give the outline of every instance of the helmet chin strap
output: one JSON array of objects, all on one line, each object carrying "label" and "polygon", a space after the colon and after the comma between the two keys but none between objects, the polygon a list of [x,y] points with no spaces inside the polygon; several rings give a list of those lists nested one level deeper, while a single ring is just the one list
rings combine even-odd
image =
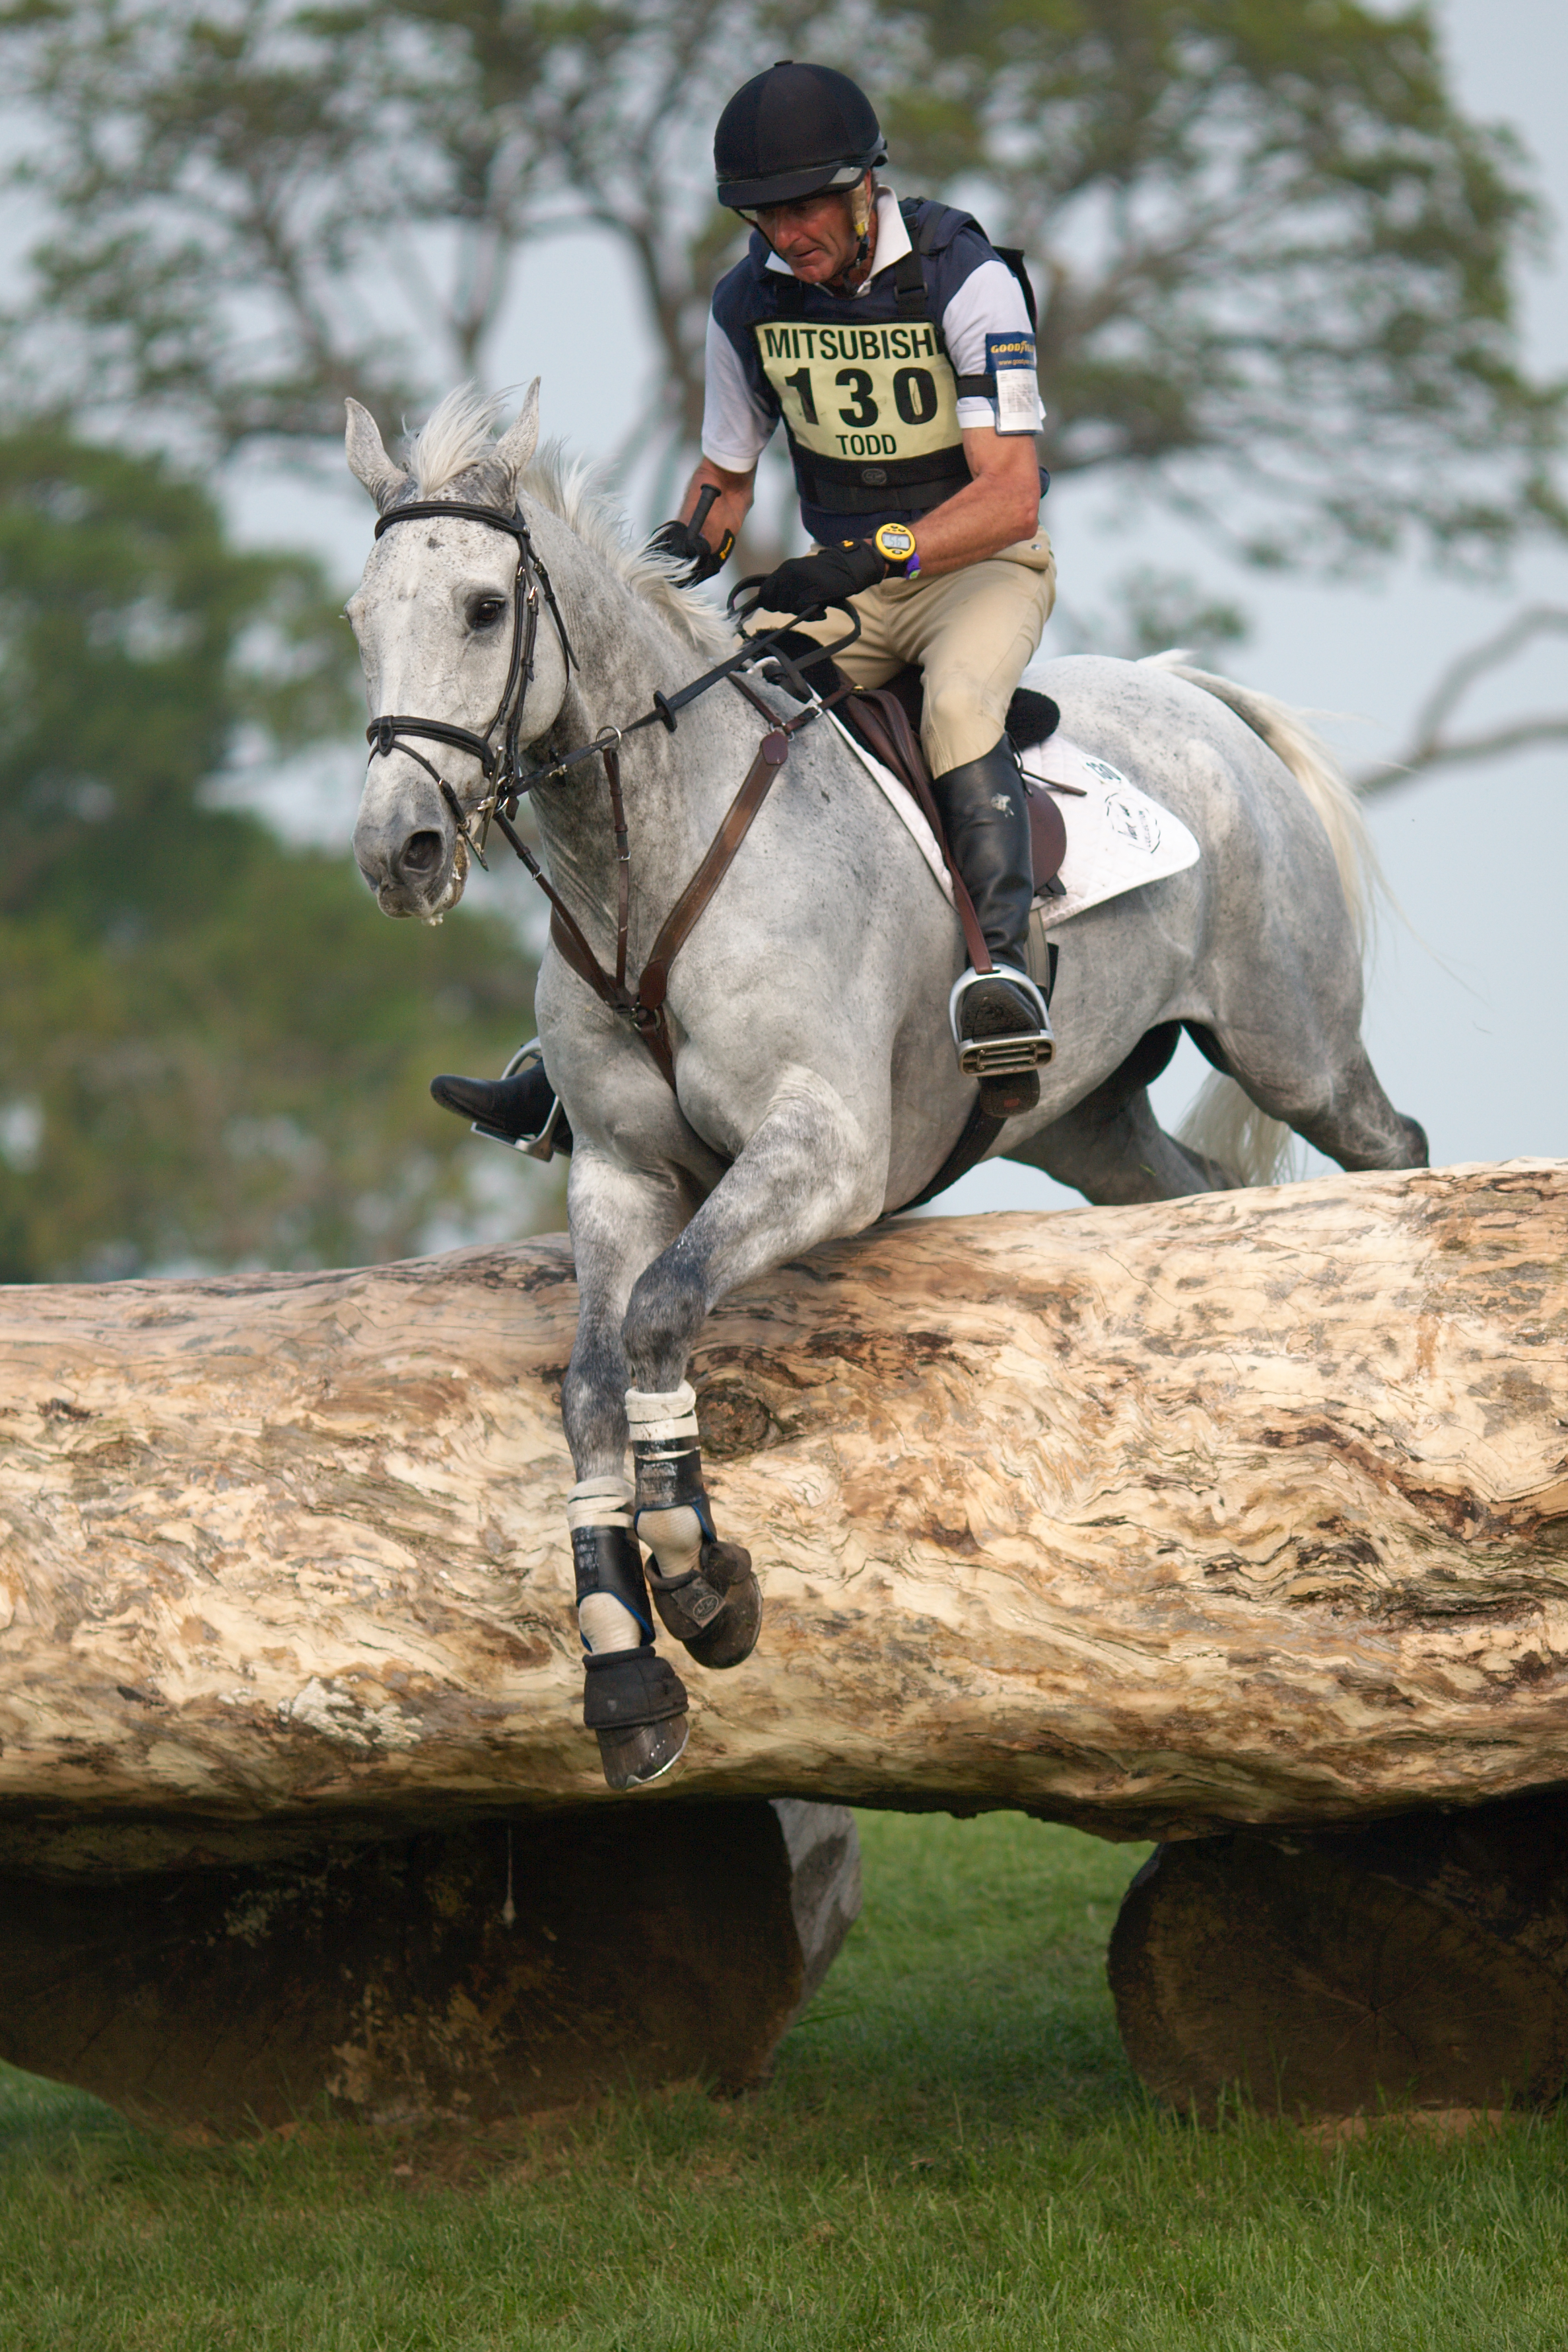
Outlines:
[{"label": "helmet chin strap", "polygon": [[870,256],[871,248],[870,233],[873,213],[873,201],[867,187],[868,174],[857,182],[852,194],[852,221],[858,241],[853,268],[862,268]]}]

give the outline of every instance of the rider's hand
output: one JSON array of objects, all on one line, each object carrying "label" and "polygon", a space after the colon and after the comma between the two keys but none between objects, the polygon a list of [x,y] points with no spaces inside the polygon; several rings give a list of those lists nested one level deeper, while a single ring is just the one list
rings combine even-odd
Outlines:
[{"label": "rider's hand", "polygon": [[711,578],[721,569],[735,546],[735,533],[727,530],[717,549],[710,548],[706,540],[688,524],[674,519],[662,524],[647,543],[645,553],[679,559],[692,567],[679,584],[692,586]]},{"label": "rider's hand", "polygon": [[824,606],[839,604],[883,581],[889,568],[881,552],[868,541],[821,548],[804,557],[788,560],[758,583],[757,610],[804,614]]}]

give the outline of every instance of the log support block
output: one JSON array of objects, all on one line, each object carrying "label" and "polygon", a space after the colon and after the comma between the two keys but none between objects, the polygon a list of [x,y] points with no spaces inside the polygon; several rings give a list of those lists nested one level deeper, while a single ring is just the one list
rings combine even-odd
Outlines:
[{"label": "log support block", "polygon": [[545,1818],[533,1813],[283,1860],[109,1878],[0,1877],[0,2057],[97,2094],[142,2125],[235,2135],[324,2113],[357,2122],[485,2122],[620,2089],[695,2078],[722,2091],[741,2088],[765,2074],[779,2038],[820,1982],[859,1909],[859,1860],[852,1817],[840,1807],[754,1801],[725,1804],[603,1807]]},{"label": "log support block", "polygon": [[1294,1833],[1246,1832],[1159,1847],[1129,1887],[1112,1938],[1108,1969],[1124,2046],[1145,2086],[1177,2107],[1211,2122],[1232,2095],[1262,2114],[1308,2117],[1374,2113],[1383,2108],[1488,2110],[1552,2104],[1568,2083],[1568,1793],[1550,1792],[1461,1811],[1413,1813],[1353,1831]]}]

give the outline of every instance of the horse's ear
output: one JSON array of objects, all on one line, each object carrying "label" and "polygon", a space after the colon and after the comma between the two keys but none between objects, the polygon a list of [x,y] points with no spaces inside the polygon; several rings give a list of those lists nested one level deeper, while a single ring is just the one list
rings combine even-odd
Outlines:
[{"label": "horse's ear", "polygon": [[493,455],[495,460],[507,468],[514,488],[533,457],[538,445],[539,425],[539,378],[536,377],[529,385],[517,417],[496,446]]},{"label": "horse's ear", "polygon": [[394,498],[407,486],[408,475],[389,457],[373,418],[360,403],[350,397],[346,400],[347,415],[345,439],[347,461],[351,471],[371,496],[381,512],[384,512]]}]

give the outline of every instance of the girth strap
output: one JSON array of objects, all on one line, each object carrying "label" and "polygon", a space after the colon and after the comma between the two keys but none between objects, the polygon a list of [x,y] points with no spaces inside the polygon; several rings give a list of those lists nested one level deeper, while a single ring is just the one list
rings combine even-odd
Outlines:
[{"label": "girth strap", "polygon": [[[582,930],[552,890],[551,939],[565,961],[613,1012],[631,1021],[669,1087],[675,1087],[674,1063],[664,1008],[671,967],[728,871],[789,751],[789,730],[777,726],[762,740],[750,769],[699,866],[662,925],[633,994],[625,981],[625,961],[629,911],[624,887],[620,894],[616,977],[605,972]],[[619,775],[612,751],[605,753],[619,841],[624,820],[619,818]]]}]

